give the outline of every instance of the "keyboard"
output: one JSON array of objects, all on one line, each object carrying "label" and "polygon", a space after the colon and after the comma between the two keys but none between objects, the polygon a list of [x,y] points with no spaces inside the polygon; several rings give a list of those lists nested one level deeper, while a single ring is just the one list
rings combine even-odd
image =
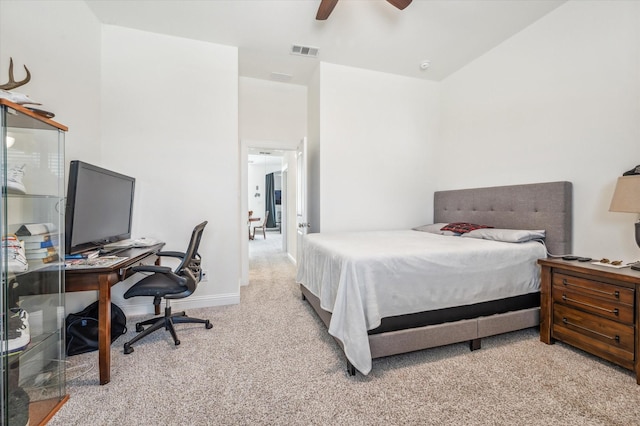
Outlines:
[{"label": "keyboard", "polygon": [[158,240],[150,238],[142,237],[143,238],[138,238],[133,240],[133,243],[131,247],[149,247],[161,243]]},{"label": "keyboard", "polygon": [[127,250],[131,248],[130,246],[127,246],[123,247],[116,247],[104,248],[99,251],[100,256],[108,255],[109,256],[117,254]]},{"label": "keyboard", "polygon": [[106,250],[116,249],[119,248],[126,248],[133,247],[134,240],[132,239],[125,239],[113,243],[105,244],[103,248]]},{"label": "keyboard", "polygon": [[150,238],[143,237],[141,238],[131,239],[127,239],[107,244],[103,248],[103,250],[108,251],[112,251],[118,249],[140,247],[148,247],[161,243],[158,240]]}]

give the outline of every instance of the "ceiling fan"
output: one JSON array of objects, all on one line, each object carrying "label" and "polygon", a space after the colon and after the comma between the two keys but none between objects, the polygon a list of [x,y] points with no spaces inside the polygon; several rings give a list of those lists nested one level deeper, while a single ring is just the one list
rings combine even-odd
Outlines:
[{"label": "ceiling fan", "polygon": [[[316,20],[326,20],[329,16],[339,0],[321,0],[316,17]],[[405,9],[413,0],[387,0],[387,2],[391,4],[397,8],[401,10]]]}]

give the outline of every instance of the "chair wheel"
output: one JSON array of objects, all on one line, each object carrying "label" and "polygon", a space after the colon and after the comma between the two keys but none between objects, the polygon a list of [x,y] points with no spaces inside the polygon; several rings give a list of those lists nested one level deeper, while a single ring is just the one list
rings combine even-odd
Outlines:
[{"label": "chair wheel", "polygon": [[125,354],[129,354],[133,352],[134,352],[134,348],[132,347],[127,343],[125,343],[124,346],[124,352]]},{"label": "chair wheel", "polygon": [[180,345],[180,340],[175,340],[175,344],[176,346]]},{"label": "chair wheel", "polygon": [[144,331],[144,327],[139,323],[136,323],[136,332],[139,332],[137,333]]},{"label": "chair wheel", "polygon": [[208,319],[205,324],[205,328],[207,329],[211,329],[213,326]]}]

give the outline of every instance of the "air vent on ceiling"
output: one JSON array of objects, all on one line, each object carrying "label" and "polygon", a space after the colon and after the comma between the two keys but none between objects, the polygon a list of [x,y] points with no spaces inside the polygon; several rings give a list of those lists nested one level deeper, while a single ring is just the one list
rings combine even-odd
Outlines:
[{"label": "air vent on ceiling", "polygon": [[290,53],[296,55],[311,57],[317,57],[319,53],[319,48],[299,45],[292,45]]},{"label": "air vent on ceiling", "polygon": [[270,76],[272,80],[282,82],[290,82],[293,76],[290,74],[283,73],[277,72],[271,72]]}]

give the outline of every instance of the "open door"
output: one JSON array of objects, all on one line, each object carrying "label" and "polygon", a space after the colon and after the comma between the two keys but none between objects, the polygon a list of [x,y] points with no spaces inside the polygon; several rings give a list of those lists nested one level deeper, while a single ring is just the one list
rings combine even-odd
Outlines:
[{"label": "open door", "polygon": [[297,229],[296,262],[301,258],[300,256],[302,245],[302,238],[310,231],[310,225],[308,222],[307,212],[308,208],[307,189],[307,139],[305,136],[301,141],[296,150],[296,161],[297,165],[296,170],[296,217]]}]

